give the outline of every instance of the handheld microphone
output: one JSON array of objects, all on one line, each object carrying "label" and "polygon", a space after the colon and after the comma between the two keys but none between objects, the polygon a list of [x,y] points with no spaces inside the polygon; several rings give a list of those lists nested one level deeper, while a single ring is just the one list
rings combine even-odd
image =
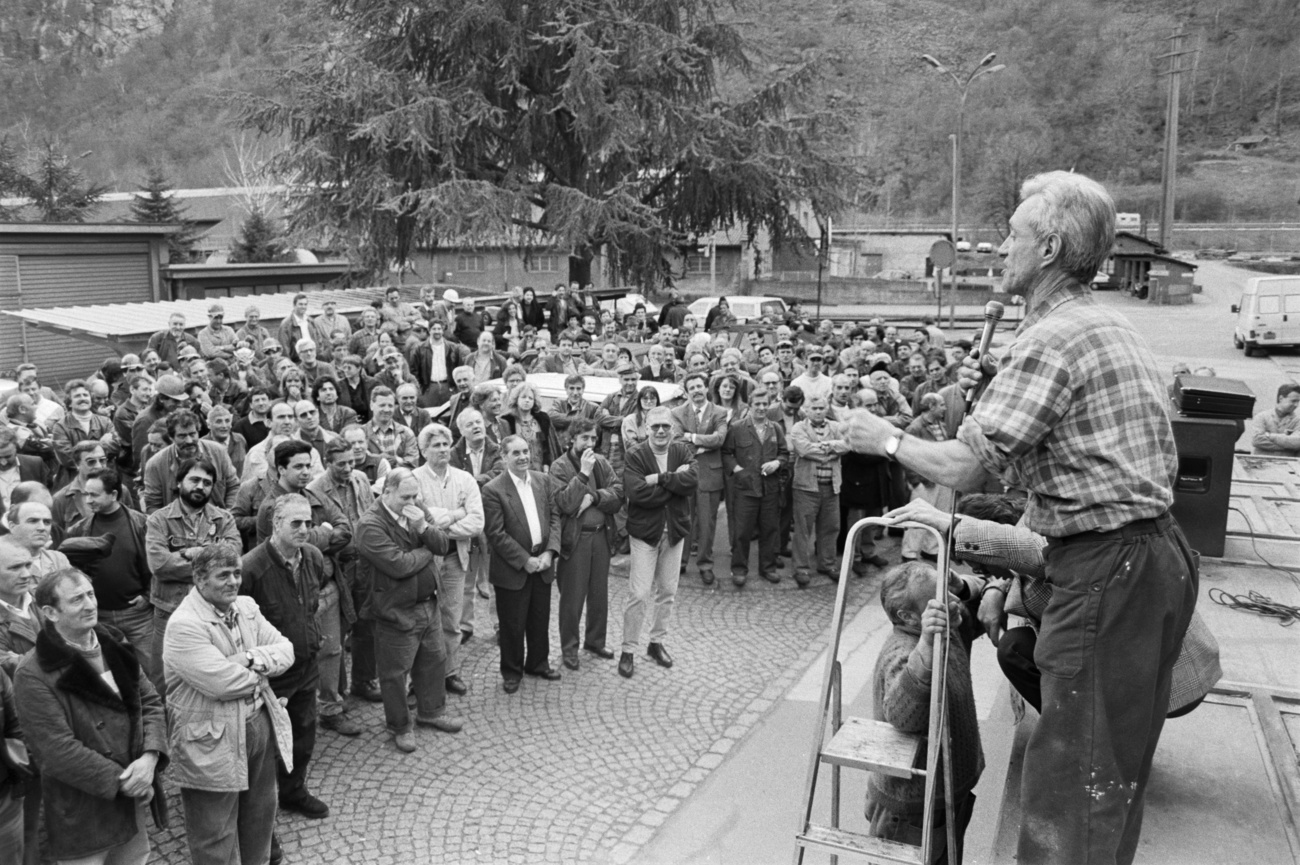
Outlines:
[{"label": "handheld microphone", "polygon": [[[970,355],[978,360],[982,359],[990,347],[994,333],[1004,313],[1004,307],[1002,303],[991,299],[986,305],[984,311],[984,325],[980,340],[978,345]],[[979,395],[977,391],[982,392],[983,386],[966,391],[966,412],[969,413]]]}]

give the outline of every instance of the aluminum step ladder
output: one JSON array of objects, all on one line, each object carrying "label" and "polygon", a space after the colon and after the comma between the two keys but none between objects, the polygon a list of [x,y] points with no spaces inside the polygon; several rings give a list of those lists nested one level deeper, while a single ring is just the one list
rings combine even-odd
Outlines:
[{"label": "aluminum step ladder", "polygon": [[[928,737],[902,733],[886,722],[854,717],[843,718],[841,664],[838,657],[844,620],[846,595],[859,531],[877,526],[926,529],[938,538],[941,551],[936,573],[947,576],[949,568],[949,547],[944,536],[931,527],[911,522],[893,524],[880,517],[869,517],[856,522],[847,533],[833,614],[817,726],[812,750],[799,830],[796,834],[795,865],[802,865],[806,850],[830,852],[833,865],[840,854],[878,865],[928,865],[945,846],[933,844],[936,798],[940,786],[935,781],[941,751],[944,767],[946,847],[953,848],[955,820],[951,798],[950,732],[946,720],[946,663],[950,629],[934,643]],[[845,768],[875,772],[900,778],[919,777],[926,778],[922,845],[915,846],[843,829],[840,825],[840,773]],[[830,765],[830,825],[812,823],[813,806],[822,764]],[[936,599],[947,602],[947,578],[936,579]],[[926,749],[925,767],[918,766],[920,752],[927,739],[942,745]]]}]

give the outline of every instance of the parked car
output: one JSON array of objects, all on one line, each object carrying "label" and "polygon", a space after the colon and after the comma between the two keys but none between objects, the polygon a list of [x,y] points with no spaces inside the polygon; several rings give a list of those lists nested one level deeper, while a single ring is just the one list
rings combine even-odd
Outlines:
[{"label": "parked car", "polygon": [[972,247],[969,241],[963,239],[959,239],[956,244],[956,252],[970,252]]},{"label": "parked car", "polygon": [[984,254],[989,254],[994,252],[994,247],[992,243],[988,242],[979,242],[976,248],[976,252]]},{"label": "parked car", "polygon": [[[783,320],[787,310],[786,305],[781,298],[769,296],[725,296],[738,324],[769,317],[774,321]],[[696,317],[702,327],[710,309],[717,304],[719,298],[710,296],[697,299],[688,306],[689,311]]]},{"label": "parked car", "polygon": [[875,274],[870,278],[889,280],[909,280],[913,279],[913,275],[910,271],[898,269],[891,269],[882,271]]},{"label": "parked car", "polygon": [[647,318],[657,318],[661,307],[649,301],[641,293],[630,293],[614,301],[608,300],[602,300],[599,305],[603,308],[613,308],[619,317],[631,315],[638,303],[644,304],[646,308]]}]

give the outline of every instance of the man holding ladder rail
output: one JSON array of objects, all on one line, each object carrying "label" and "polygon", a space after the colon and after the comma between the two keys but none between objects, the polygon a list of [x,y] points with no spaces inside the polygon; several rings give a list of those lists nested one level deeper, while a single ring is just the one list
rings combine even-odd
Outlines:
[{"label": "man holding ladder rail", "polygon": [[[1172,669],[1195,605],[1198,579],[1191,549],[1168,512],[1177,460],[1164,389],[1150,351],[1127,320],[1092,300],[1089,283],[1114,246],[1114,204],[1102,186],[1080,175],[1053,171],[1027,180],[1000,254],[1005,258],[1004,291],[1024,297],[1027,313],[987,389],[953,441],[928,442],[905,436],[883,419],[857,411],[848,420],[848,443],[859,452],[887,455],[930,480],[962,490],[976,489],[987,472],[1029,493],[1025,526],[1048,538],[1046,574],[1054,589],[1034,657],[1042,671],[1043,712],[1025,753],[1018,863],[1130,863],[1140,834],[1145,789],[1168,702]],[[962,371],[963,384],[976,387],[993,368],[968,359]]]}]

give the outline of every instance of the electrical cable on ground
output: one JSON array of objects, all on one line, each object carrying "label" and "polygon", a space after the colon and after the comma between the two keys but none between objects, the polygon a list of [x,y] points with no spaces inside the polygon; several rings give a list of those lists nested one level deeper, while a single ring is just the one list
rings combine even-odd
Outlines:
[{"label": "electrical cable on ground", "polygon": [[[1208,590],[1209,599],[1219,605],[1278,619],[1283,627],[1289,626],[1300,618],[1300,607],[1277,602],[1251,589],[1246,595],[1235,595],[1217,587]],[[1255,542],[1255,531],[1248,516],[1235,506],[1228,509],[1237,513],[1246,523],[1250,534],[1253,551],[1267,566],[1286,575],[1295,583],[1300,584],[1293,570],[1275,565],[1261,554]]]}]

